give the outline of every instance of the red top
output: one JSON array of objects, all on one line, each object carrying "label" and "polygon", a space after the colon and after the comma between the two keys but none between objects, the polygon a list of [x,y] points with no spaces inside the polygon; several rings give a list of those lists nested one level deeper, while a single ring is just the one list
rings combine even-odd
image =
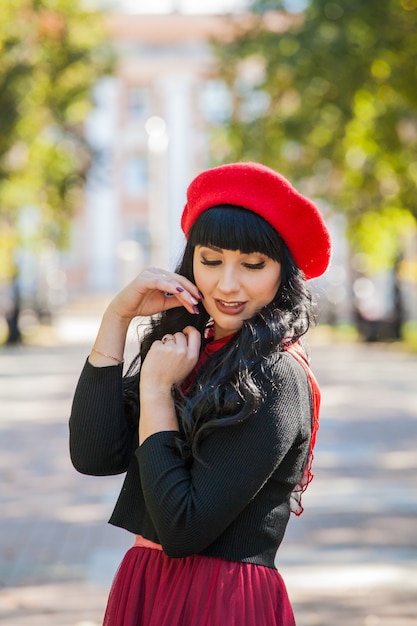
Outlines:
[{"label": "red top", "polygon": [[[209,341],[204,347],[200,354],[197,362],[190,374],[186,377],[181,386],[182,391],[186,394],[190,389],[197,372],[206,361],[208,357],[223,347],[234,335],[234,333],[227,336],[214,340]],[[206,330],[206,338],[214,337],[214,331],[212,326],[208,326]]]}]

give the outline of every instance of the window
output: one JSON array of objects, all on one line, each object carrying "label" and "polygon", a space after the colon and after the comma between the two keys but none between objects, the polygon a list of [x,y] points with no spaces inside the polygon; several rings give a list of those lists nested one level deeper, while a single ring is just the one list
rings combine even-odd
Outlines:
[{"label": "window", "polygon": [[124,181],[125,185],[125,190],[128,196],[135,197],[143,196],[147,192],[148,184],[148,169],[147,160],[145,156],[137,154],[131,154],[126,160]]},{"label": "window", "polygon": [[130,116],[134,118],[143,117],[147,117],[149,113],[150,108],[149,97],[149,92],[147,88],[139,86],[131,86],[128,91],[128,111]]}]

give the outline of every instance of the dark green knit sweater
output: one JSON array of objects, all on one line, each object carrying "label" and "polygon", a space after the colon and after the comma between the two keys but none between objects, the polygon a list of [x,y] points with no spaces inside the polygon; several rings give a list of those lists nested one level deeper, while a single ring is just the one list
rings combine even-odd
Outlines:
[{"label": "dark green knit sweater", "polygon": [[301,477],[308,456],[312,417],[309,385],[304,368],[288,353],[278,353],[270,360],[271,376],[275,383],[268,389],[261,407],[246,422],[213,430],[202,440],[198,458],[190,464],[184,462],[174,443],[177,432],[168,431],[151,435],[139,448],[137,432],[130,427],[124,413],[121,366],[95,368],[87,361],[76,388],[70,421],[70,448],[72,462],[78,471],[92,475],[110,475],[128,471],[110,522],[160,544],[168,556],[177,557],[199,554],[274,567],[274,557],[283,538],[290,514],[290,493]]}]

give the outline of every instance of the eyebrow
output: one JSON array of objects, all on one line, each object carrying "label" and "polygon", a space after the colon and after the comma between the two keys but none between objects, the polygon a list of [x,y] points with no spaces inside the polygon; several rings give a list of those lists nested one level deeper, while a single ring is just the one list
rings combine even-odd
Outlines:
[{"label": "eyebrow", "polygon": [[214,250],[212,251],[221,252],[224,250],[222,248],[211,244],[205,244],[205,245],[200,246],[204,248],[204,247]]}]

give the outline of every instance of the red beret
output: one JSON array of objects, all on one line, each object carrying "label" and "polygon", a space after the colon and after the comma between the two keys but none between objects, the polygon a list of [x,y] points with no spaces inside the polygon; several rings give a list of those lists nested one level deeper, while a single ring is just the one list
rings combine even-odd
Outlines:
[{"label": "red beret", "polygon": [[280,235],[288,247],[297,265],[303,272],[307,279],[317,277],[324,273],[330,263],[331,249],[330,235],[320,212],[313,202],[296,191],[284,177],[273,170],[261,164],[249,162],[239,162],[220,166],[203,171],[190,184],[187,191],[187,203],[182,214],[181,227],[187,237],[192,225],[203,211],[211,207],[223,204],[239,206],[252,211],[263,217]]}]

